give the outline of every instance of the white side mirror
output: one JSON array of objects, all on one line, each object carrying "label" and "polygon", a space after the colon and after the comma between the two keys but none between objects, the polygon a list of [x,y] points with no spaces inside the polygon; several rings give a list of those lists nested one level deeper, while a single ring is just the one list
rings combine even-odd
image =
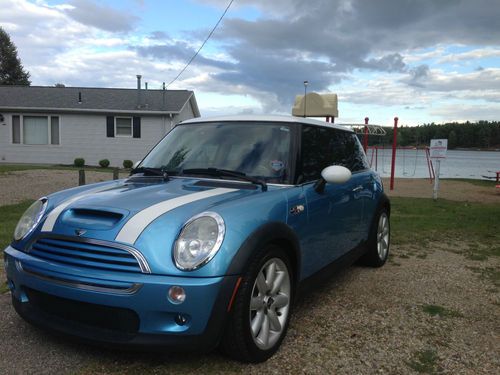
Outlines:
[{"label": "white side mirror", "polygon": [[328,166],[322,170],[321,175],[326,182],[328,183],[341,184],[346,182],[350,179],[352,175],[349,169],[342,166]]}]

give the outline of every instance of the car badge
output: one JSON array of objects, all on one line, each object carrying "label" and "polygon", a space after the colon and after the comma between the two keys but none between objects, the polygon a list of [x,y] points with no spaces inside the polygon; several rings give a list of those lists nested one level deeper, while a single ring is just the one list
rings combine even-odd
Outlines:
[{"label": "car badge", "polygon": [[297,206],[293,206],[290,210],[290,214],[295,215],[299,214],[305,210],[303,209],[305,209],[303,205],[295,205]]},{"label": "car badge", "polygon": [[87,232],[86,230],[82,229],[76,229],[75,232],[76,235],[80,237],[81,236]]}]

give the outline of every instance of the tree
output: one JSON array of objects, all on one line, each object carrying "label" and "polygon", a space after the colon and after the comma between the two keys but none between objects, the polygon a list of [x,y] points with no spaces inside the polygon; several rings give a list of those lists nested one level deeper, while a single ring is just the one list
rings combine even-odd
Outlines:
[{"label": "tree", "polygon": [[457,135],[455,131],[453,130],[451,130],[448,134],[448,147],[449,149],[453,149],[456,148],[457,144]]},{"label": "tree", "polygon": [[0,26],[0,85],[23,85],[28,86],[32,83],[29,79],[30,75],[29,72],[25,71],[17,54],[17,48],[12,42],[9,35]]}]

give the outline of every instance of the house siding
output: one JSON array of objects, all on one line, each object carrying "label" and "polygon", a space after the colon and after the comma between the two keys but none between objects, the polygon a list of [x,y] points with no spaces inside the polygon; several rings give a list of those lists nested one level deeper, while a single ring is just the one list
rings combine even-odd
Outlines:
[{"label": "house siding", "polygon": [[[59,164],[73,164],[75,158],[80,157],[84,158],[87,165],[97,165],[100,159],[110,159],[110,166],[122,166],[123,160],[127,159],[135,161],[142,159],[145,155],[165,134],[165,124],[162,116],[141,116],[141,138],[125,137],[107,137],[106,130],[106,115],[54,114],[59,116],[60,130],[60,145],[34,145],[12,144],[12,114],[5,114],[5,125],[0,124],[0,162],[11,163],[36,163]],[[191,106],[186,104],[185,110],[191,110],[189,118],[193,117]],[[179,120],[176,115],[173,120],[176,124]]]}]

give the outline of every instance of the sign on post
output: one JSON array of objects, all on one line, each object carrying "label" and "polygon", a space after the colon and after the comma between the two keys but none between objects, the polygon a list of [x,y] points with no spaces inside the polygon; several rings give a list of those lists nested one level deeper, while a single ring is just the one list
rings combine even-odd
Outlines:
[{"label": "sign on post", "polygon": [[448,140],[446,139],[432,139],[430,143],[430,157],[435,160],[436,165],[435,176],[435,180],[433,192],[433,199],[436,200],[438,195],[439,185],[440,164],[442,159],[443,161],[446,157],[446,155]]},{"label": "sign on post", "polygon": [[432,139],[430,145],[430,156],[431,158],[440,159],[444,159],[446,158],[446,154],[448,141],[447,139]]}]

